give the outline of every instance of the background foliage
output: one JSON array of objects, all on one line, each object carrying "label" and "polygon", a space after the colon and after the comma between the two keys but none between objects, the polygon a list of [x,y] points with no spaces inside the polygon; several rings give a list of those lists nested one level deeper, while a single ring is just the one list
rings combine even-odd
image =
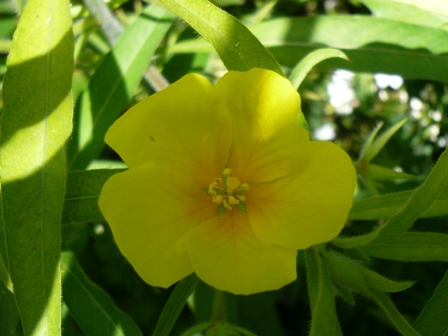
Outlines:
[{"label": "background foliage", "polygon": [[[440,336],[448,334],[448,221],[448,154],[442,154],[448,141],[446,112],[448,107],[448,8],[444,1],[320,0],[221,0],[210,1],[162,0],[155,4],[139,0],[1,0],[0,5],[0,78],[2,86],[0,105],[2,119],[0,158],[2,186],[0,213],[0,335],[183,335],[253,335],[411,335]],[[144,284],[120,253],[96,204],[104,180],[125,167],[102,140],[107,129],[127,108],[192,71],[216,81],[227,69],[244,70],[254,67],[267,68],[288,76],[301,93],[303,112],[313,138],[334,141],[351,155],[358,172],[358,187],[347,227],[332,243],[298,252],[298,280],[280,290],[249,296],[219,294],[192,275],[167,291]]]}]

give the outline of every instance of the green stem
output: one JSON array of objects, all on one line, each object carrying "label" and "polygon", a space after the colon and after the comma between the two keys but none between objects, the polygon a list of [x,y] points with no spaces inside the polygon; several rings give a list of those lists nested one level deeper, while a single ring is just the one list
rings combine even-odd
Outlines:
[{"label": "green stem", "polygon": [[227,319],[227,294],[226,292],[215,289],[214,296],[213,308],[212,313],[212,322],[225,322]]}]

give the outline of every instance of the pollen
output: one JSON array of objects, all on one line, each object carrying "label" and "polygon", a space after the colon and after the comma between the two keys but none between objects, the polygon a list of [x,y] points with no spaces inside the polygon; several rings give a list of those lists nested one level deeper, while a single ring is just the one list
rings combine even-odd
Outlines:
[{"label": "pollen", "polygon": [[226,167],[223,172],[223,178],[215,178],[209,186],[207,190],[208,194],[212,195],[212,202],[218,204],[219,204],[218,215],[220,215],[227,210],[232,210],[233,206],[244,212],[248,212],[243,202],[247,199],[243,194],[247,192],[250,188],[250,183],[241,183],[238,178],[232,175],[232,170]]}]

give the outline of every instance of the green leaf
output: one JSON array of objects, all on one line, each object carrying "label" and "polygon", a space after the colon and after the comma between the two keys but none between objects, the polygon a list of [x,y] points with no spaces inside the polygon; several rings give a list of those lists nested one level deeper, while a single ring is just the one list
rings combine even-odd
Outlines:
[{"label": "green leaf", "polygon": [[414,283],[410,282],[396,282],[388,279],[341,255],[333,252],[326,252],[323,259],[329,270],[331,279],[341,286],[353,289],[374,300],[377,304],[386,314],[391,321],[402,335],[419,335],[409,324],[397,310],[387,294],[383,293],[383,290],[394,292],[404,290]]},{"label": "green leaf", "polygon": [[68,307],[73,317],[86,335],[105,336],[125,336],[142,335],[138,327],[132,318],[117,308],[111,297],[102,289],[92,282],[86,275],[78,263],[75,256],[72,252],[63,252],[61,258],[61,266],[63,274],[64,301]]},{"label": "green leaf", "polygon": [[207,0],[159,0],[163,5],[188,23],[206,40],[213,45],[226,67],[230,70],[245,71],[255,68],[262,68],[271,70],[283,75],[283,73],[275,59],[242,23]]},{"label": "green leaf", "polygon": [[368,295],[370,287],[385,292],[398,292],[410,288],[414,283],[413,281],[398,282],[389,279],[369,269],[358,262],[350,259],[338,253],[332,252],[328,252],[324,254],[324,259],[328,266],[327,265],[331,278],[337,286],[357,291],[364,295]]},{"label": "green leaf", "polygon": [[398,172],[392,169],[376,165],[370,163],[367,168],[367,177],[373,180],[388,180],[405,179],[407,180],[416,178],[416,176],[409,174],[401,172]]},{"label": "green leaf", "polygon": [[436,14],[431,13],[407,4],[394,1],[372,0],[359,0],[365,5],[378,17],[391,19],[393,20],[397,20],[408,23],[432,27],[442,29],[447,28],[448,19]]},{"label": "green leaf", "polygon": [[373,288],[386,292],[399,292],[407,289],[413,285],[416,281],[394,281],[387,278],[371,270],[366,267],[359,265],[358,270],[361,274],[366,284]]},{"label": "green leaf", "polygon": [[10,336],[14,336],[18,335],[17,331],[19,323],[19,316],[14,296],[12,292],[0,281],[0,335]]},{"label": "green leaf", "polygon": [[396,308],[392,301],[387,294],[375,289],[370,289],[368,296],[373,299],[376,303],[383,311],[401,334],[405,336],[420,336],[420,335],[399,312]]},{"label": "green leaf", "polygon": [[423,335],[428,336],[443,336],[447,335],[448,329],[448,300],[446,299],[448,296],[448,272],[446,272],[444,276],[421,312],[412,326]]},{"label": "green leaf", "polygon": [[[412,190],[403,192],[396,193],[378,196],[356,201],[354,203],[349,215],[349,220],[371,220],[386,219],[390,218],[400,210],[406,203],[414,191]],[[448,185],[446,185],[436,199],[419,217],[424,218],[442,216],[448,215],[448,207],[446,206],[448,203]]]},{"label": "green leaf", "polygon": [[104,221],[104,218],[98,207],[98,200],[102,187],[109,177],[117,173],[124,171],[123,169],[97,169],[99,170],[77,171],[69,172],[67,178],[67,189],[62,216],[62,223],[67,224],[91,222]]},{"label": "green leaf", "polygon": [[372,257],[402,261],[412,261],[416,262],[421,261],[448,261],[448,235],[444,234],[423,232],[419,233],[413,232],[408,232],[391,241],[383,242],[373,242],[370,244],[361,248],[362,252]]},{"label": "green leaf", "polygon": [[368,138],[364,144],[360,152],[360,156],[358,160],[358,162],[361,162],[362,159],[365,158],[366,152],[368,150],[372,147],[374,141],[378,133],[381,129],[384,124],[382,121],[377,124],[377,125],[370,134]]},{"label": "green leaf", "polygon": [[310,336],[331,335],[342,335],[342,334],[335,308],[335,302],[333,292],[333,288],[331,283],[326,265],[322,263],[322,259],[319,254],[316,248],[312,247],[305,251],[306,259],[306,263],[307,277],[312,316]]},{"label": "green leaf", "polygon": [[61,335],[61,284],[59,264],[61,237],[60,221],[65,191],[66,168],[65,145],[72,128],[72,111],[71,86],[73,71],[73,39],[69,0],[28,0],[16,30],[8,59],[3,91],[4,105],[2,120],[0,162],[2,181],[2,190],[0,234],[0,250],[11,277],[25,335]]},{"label": "green leaf", "polygon": [[13,293],[13,286],[7,269],[2,257],[0,255],[0,280],[3,284],[9,291]]},{"label": "green leaf", "polygon": [[194,336],[203,331],[209,328],[212,324],[211,322],[205,322],[207,323],[202,323],[194,326],[181,334],[181,336]]},{"label": "green leaf", "polygon": [[370,146],[363,148],[363,156],[360,160],[364,159],[368,162],[372,161],[393,135],[403,126],[407,119],[403,119],[403,120],[395,124],[373,141]]},{"label": "green leaf", "polygon": [[104,146],[103,139],[107,130],[116,119],[123,111],[131,99],[145,72],[157,47],[171,25],[173,17],[163,9],[155,5],[149,5],[139,17],[120,37],[112,51],[108,53],[90,81],[88,89],[81,95],[76,104],[75,119],[75,129],[73,137],[68,146],[69,164],[72,170],[83,169],[87,167],[90,162],[98,156]]},{"label": "green leaf", "polygon": [[152,336],[168,336],[170,332],[182,310],[188,298],[193,292],[199,280],[197,276],[193,273],[179,282],[169,298],[159,318],[156,326]]},{"label": "green leaf", "polygon": [[444,150],[437,163],[423,184],[415,190],[400,211],[382,226],[367,234],[348,238],[336,238],[331,242],[336,246],[347,249],[366,245],[372,242],[376,244],[392,241],[405,232],[408,228],[412,226],[413,222],[423,214],[426,209],[428,209],[442,191],[448,180],[448,151]]},{"label": "green leaf", "polygon": [[435,14],[442,15],[445,17],[448,17],[448,3],[444,0],[433,0],[429,1],[421,0],[394,0],[394,1],[412,5],[425,11],[427,11]]},{"label": "green leaf", "polygon": [[[317,70],[326,71],[341,68],[357,72],[372,72],[395,73],[407,78],[431,79],[447,83],[448,63],[448,46],[445,42],[448,38],[448,31],[405,23],[393,20],[357,15],[330,15],[324,16],[285,18],[272,19],[248,27],[252,32],[271,52],[280,64],[291,67],[313,50],[325,47],[338,49],[344,52],[351,62],[347,62],[337,58],[327,60],[316,66]],[[174,53],[183,52],[214,52],[207,44],[196,39],[178,43],[167,50]]]},{"label": "green leaf", "polygon": [[298,89],[303,80],[312,68],[319,63],[327,59],[334,58],[340,58],[348,60],[346,55],[341,51],[336,49],[326,48],[322,48],[324,49],[319,49],[312,52],[306,56],[295,66],[290,75],[289,78],[294,88]]},{"label": "green leaf", "polygon": [[410,228],[415,220],[430,206],[442,191],[448,180],[448,150],[445,150],[429,175],[422,185],[415,191],[406,204],[404,208],[387,222],[374,242],[378,243],[393,240]]}]

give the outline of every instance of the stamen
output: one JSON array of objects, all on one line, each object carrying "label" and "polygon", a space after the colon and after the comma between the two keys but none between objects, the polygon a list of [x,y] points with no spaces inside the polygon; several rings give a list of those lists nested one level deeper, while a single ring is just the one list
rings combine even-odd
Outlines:
[{"label": "stamen", "polygon": [[241,184],[238,178],[234,176],[231,176],[233,170],[229,168],[225,168],[223,171],[223,178],[215,178],[210,185],[207,192],[212,196],[212,202],[218,204],[219,204],[218,211],[219,216],[223,214],[226,210],[232,210],[233,204],[238,209],[244,212],[248,212],[243,202],[246,200],[246,197],[242,195],[250,189],[250,184],[246,183]]}]

